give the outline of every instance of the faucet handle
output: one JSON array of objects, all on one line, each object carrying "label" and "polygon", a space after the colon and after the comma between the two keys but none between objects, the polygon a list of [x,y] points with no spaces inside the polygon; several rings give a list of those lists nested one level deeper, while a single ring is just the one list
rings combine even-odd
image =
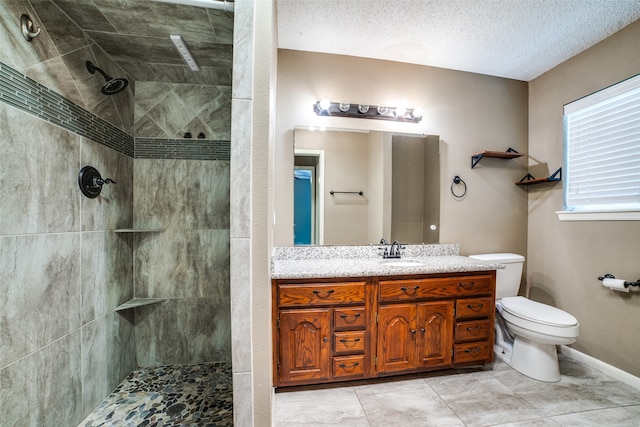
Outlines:
[{"label": "faucet handle", "polygon": [[384,237],[382,239],[381,237],[380,244],[381,244],[385,245],[389,243],[388,242]]}]

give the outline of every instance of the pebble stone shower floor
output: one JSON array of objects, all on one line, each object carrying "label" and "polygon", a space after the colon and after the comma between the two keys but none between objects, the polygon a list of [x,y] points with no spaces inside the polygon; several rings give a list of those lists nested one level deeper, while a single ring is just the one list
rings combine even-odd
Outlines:
[{"label": "pebble stone shower floor", "polygon": [[210,363],[193,365],[174,365],[136,369],[80,423],[78,427],[108,427],[115,426],[138,427],[167,427],[190,426],[216,427],[233,425],[232,398],[232,375],[230,363]]}]

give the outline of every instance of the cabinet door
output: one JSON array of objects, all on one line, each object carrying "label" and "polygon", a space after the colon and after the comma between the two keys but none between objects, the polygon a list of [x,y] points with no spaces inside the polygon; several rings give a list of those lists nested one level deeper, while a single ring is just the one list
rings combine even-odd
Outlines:
[{"label": "cabinet door", "polygon": [[392,372],[408,370],[414,368],[415,364],[416,328],[415,324],[416,304],[395,304],[393,305],[381,305],[379,309],[378,325],[377,368],[377,372]]},{"label": "cabinet door", "polygon": [[283,310],[280,314],[280,374],[282,385],[297,381],[316,380],[324,380],[330,378],[331,366],[330,331],[331,313],[330,308]]},{"label": "cabinet door", "polygon": [[417,334],[417,367],[426,367],[445,366],[451,364],[452,360],[453,328],[453,301],[435,302],[421,303],[417,304],[417,325],[418,329]]}]

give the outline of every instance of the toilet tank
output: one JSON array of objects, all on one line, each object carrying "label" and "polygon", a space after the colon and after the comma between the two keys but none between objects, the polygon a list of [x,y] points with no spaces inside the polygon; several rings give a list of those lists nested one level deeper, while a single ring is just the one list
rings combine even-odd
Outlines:
[{"label": "toilet tank", "polygon": [[470,255],[469,258],[495,263],[505,264],[506,268],[496,270],[496,299],[511,296],[516,296],[519,290],[522,274],[523,265],[525,258],[521,255],[509,253],[497,253],[493,254],[486,254]]}]

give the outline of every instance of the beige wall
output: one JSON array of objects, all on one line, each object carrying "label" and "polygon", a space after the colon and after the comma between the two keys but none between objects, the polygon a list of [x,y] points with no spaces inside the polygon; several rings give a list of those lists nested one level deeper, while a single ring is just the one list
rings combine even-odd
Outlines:
[{"label": "beige wall", "polygon": [[[474,169],[470,169],[470,155],[482,150],[505,150],[510,147],[525,153],[527,148],[527,83],[499,78],[430,67],[342,56],[278,50],[278,59],[274,182],[275,194],[275,228],[274,241],[276,245],[292,245],[293,133],[294,126],[324,126],[337,128],[368,129],[406,133],[440,135],[441,145],[440,201],[442,216],[440,238],[441,243],[460,243],[462,254],[502,251],[524,254],[526,248],[527,192],[513,184],[526,174],[526,159],[508,161],[485,159]],[[375,105],[385,102],[392,104],[394,100],[406,100],[408,106],[422,106],[425,113],[420,124],[315,116],[312,104],[325,96],[336,101],[344,100],[354,103],[367,103]],[[458,201],[451,195],[450,188],[454,175],[459,175],[467,182],[468,194]]]},{"label": "beige wall", "polygon": [[[640,294],[624,295],[603,289],[596,278],[609,272],[620,278],[636,280],[640,277],[638,262],[640,235],[640,223],[635,221],[606,221],[560,222],[554,212],[562,209],[562,185],[529,189],[529,206],[527,283],[533,299],[553,304],[573,314],[580,322],[580,336],[573,347],[594,357],[638,376],[640,371],[636,356],[640,350]],[[534,166],[537,162],[547,162],[552,172],[563,163],[563,134],[562,121],[563,105],[640,72],[640,53],[637,48],[640,37],[640,20],[586,51],[530,82],[529,163]]]}]

